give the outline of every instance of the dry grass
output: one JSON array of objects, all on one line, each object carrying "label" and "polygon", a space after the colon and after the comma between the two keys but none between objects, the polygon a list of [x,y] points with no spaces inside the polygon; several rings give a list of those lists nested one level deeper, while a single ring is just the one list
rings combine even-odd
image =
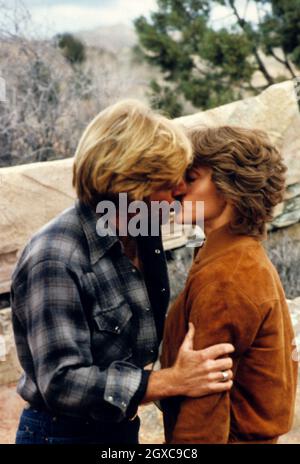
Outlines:
[{"label": "dry grass", "polygon": [[300,280],[299,276],[300,272],[300,241],[293,238],[289,234],[289,227],[279,234],[275,232],[269,235],[269,239],[265,245],[268,255],[275,266],[280,276],[287,298],[292,299],[298,297],[300,294]]}]

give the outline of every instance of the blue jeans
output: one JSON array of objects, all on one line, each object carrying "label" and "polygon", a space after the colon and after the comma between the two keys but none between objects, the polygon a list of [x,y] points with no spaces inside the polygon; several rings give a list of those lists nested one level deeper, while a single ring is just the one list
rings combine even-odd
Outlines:
[{"label": "blue jeans", "polygon": [[124,421],[120,423],[103,423],[91,420],[87,421],[83,419],[64,416],[58,416],[46,411],[38,410],[30,407],[23,410],[16,435],[16,444],[119,444],[138,444],[138,436],[140,425],[139,415],[132,421]]}]

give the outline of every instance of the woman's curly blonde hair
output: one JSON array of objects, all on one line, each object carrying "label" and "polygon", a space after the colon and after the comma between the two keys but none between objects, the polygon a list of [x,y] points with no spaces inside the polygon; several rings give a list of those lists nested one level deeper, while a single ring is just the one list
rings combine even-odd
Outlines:
[{"label": "woman's curly blonde hair", "polygon": [[274,207],[283,200],[287,168],[283,162],[283,158],[277,148],[273,145],[265,132],[255,129],[249,129],[232,126],[215,127],[202,130],[191,129],[187,132],[193,144],[194,158],[192,168],[203,166],[210,167],[212,171],[212,179],[220,193],[222,193],[225,199],[234,206],[235,217],[230,226],[233,233],[263,238],[266,233],[266,223],[272,221]]}]

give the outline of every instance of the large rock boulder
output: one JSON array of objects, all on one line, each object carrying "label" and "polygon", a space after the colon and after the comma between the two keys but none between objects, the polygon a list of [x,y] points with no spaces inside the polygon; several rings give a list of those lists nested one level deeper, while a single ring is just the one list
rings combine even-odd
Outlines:
[{"label": "large rock boulder", "polygon": [[19,253],[30,236],[59,213],[72,204],[75,197],[71,182],[71,178],[73,159],[64,159],[66,160],[30,164],[0,169],[0,289],[0,294],[9,291],[11,273]]},{"label": "large rock boulder", "polygon": [[16,354],[16,350],[14,340],[13,332],[11,322],[11,312],[9,308],[0,311],[0,385],[6,385],[17,380],[20,376],[21,372],[21,368]]}]

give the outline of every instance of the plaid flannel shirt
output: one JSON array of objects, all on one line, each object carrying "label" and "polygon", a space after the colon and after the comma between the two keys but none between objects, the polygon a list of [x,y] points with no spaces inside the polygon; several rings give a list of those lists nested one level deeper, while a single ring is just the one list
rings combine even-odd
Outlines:
[{"label": "plaid flannel shirt", "polygon": [[169,284],[165,257],[161,237],[139,237],[138,244],[145,270],[144,276],[133,265],[125,254],[123,245],[116,236],[100,237],[96,231],[97,216],[92,209],[77,201],[74,206],[66,210],[35,234],[24,249],[13,274],[11,292],[12,319],[18,356],[24,372],[18,384],[17,390],[24,400],[36,407],[45,407],[52,412],[104,421],[115,422],[131,418],[136,414],[138,406],[146,391],[150,371],[142,368],[157,359],[169,297]]}]

